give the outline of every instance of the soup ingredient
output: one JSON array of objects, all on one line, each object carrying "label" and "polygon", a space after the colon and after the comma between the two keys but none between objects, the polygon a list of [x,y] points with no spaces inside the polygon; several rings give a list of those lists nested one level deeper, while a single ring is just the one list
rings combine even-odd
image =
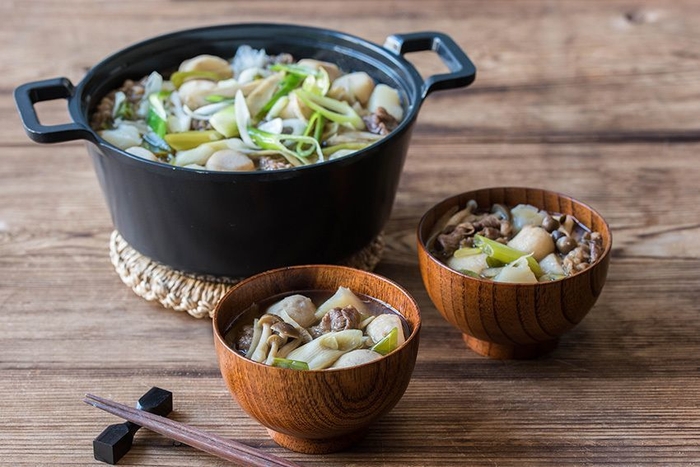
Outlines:
[{"label": "soup ingredient", "polygon": [[[389,353],[405,342],[405,323],[399,315],[377,300],[366,297],[361,298],[346,287],[339,287],[333,295],[324,299],[318,308],[308,294],[295,293],[275,301],[267,307],[262,315],[253,319],[253,323],[234,328],[226,334],[227,343],[240,353],[255,361],[275,366],[298,369],[305,364],[310,370],[349,366],[354,362],[367,362]],[[258,315],[259,306],[254,305],[247,315]],[[351,355],[340,360],[346,353]]]},{"label": "soup ingredient", "polygon": [[370,349],[356,349],[342,355],[332,364],[330,368],[344,368],[359,365],[373,361],[382,357],[382,354]]},{"label": "soup ingredient", "polygon": [[488,211],[479,211],[477,203],[471,199],[463,209],[455,209],[445,214],[436,224],[428,240],[427,245],[432,254],[451,268],[467,275],[497,281],[527,283],[557,280],[583,270],[595,262],[603,251],[602,236],[597,232],[592,232],[571,215],[546,212],[531,205],[521,204],[511,208],[498,204],[492,205]]},{"label": "soup ingredient", "polygon": [[[162,75],[156,71],[136,82],[129,80],[103,98],[91,116],[91,126],[108,142],[122,149],[142,146],[160,162],[199,170],[228,171],[275,170],[293,168],[345,157],[378,141],[395,129],[403,119],[404,109],[399,91],[385,84],[377,82],[366,72],[344,72],[336,64],[305,58],[296,61],[288,54],[271,55],[244,45],[239,48],[231,60],[211,54],[202,54],[183,61],[174,73]],[[236,149],[248,158],[230,155],[208,162],[221,149]],[[144,155],[152,160],[148,153],[131,151],[135,155]]]}]

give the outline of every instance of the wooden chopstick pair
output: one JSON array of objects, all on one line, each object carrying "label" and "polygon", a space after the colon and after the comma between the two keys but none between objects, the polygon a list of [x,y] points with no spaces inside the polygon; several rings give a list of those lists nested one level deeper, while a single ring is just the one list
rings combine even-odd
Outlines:
[{"label": "wooden chopstick pair", "polygon": [[235,441],[221,437],[173,420],[136,409],[114,401],[90,394],[86,394],[83,401],[88,404],[169,438],[224,459],[250,466],[262,466],[299,467],[298,464]]}]

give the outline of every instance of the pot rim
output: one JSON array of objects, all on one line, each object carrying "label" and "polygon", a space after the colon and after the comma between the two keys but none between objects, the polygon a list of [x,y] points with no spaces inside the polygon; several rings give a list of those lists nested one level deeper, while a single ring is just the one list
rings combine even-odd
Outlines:
[{"label": "pot rim", "polygon": [[[15,99],[27,133],[35,141],[45,143],[82,139],[87,140],[109,153],[115,153],[138,165],[159,171],[201,174],[229,178],[233,175],[244,177],[275,178],[292,176],[296,173],[330,165],[344,166],[366,157],[407,132],[415,121],[423,101],[431,91],[468,86],[475,79],[476,69],[462,49],[446,34],[431,31],[390,35],[383,46],[342,31],[296,24],[268,22],[228,23],[178,30],[154,36],[127,46],[107,56],[91,67],[75,88],[66,78],[24,84],[15,90]],[[89,124],[90,98],[97,97],[87,89],[89,85],[120,76],[126,67],[118,60],[154,45],[182,37],[212,34],[228,30],[235,32],[262,30],[266,33],[251,34],[251,40],[257,40],[273,31],[294,35],[296,41],[312,40],[328,46],[315,46],[320,50],[330,50],[353,57],[392,77],[407,101],[403,105],[406,114],[397,128],[380,140],[348,156],[303,166],[267,171],[239,172],[220,172],[180,167],[141,158],[116,147],[104,140]],[[33,107],[35,102],[66,97],[73,123],[66,125],[44,126],[39,123]],[[433,75],[424,80],[414,66],[403,57],[405,53],[428,50],[436,51],[451,73]],[[212,42],[217,38],[200,37],[203,43]],[[139,57],[134,63],[144,62],[146,57]],[[343,45],[333,44],[332,38]]]}]

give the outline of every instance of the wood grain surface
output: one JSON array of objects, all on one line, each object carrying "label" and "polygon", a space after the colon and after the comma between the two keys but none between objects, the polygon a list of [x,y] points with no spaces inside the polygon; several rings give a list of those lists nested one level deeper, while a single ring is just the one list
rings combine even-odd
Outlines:
[{"label": "wood grain surface", "polygon": [[[99,466],[92,456],[92,439],[116,419],[80,402],[86,392],[132,404],[153,385],[174,391],[174,418],[311,466],[565,465],[700,465],[700,162],[700,3],[695,1],[541,0],[514,1],[402,0],[198,1],[6,0],[0,3],[3,76],[0,91],[0,461],[4,466]],[[217,366],[210,323],[142,300],[120,281],[108,259],[111,220],[82,143],[43,146],[30,142],[22,130],[12,97],[13,88],[26,82],[60,76],[79,82],[87,69],[112,52],[154,35],[195,26],[251,21],[297,23],[346,31],[381,44],[391,33],[433,30],[447,33],[466,50],[478,68],[476,83],[466,90],[437,92],[427,97],[418,119],[391,219],[386,228],[387,247],[377,272],[404,285],[418,301],[423,313],[421,343],[413,378],[397,407],[373,426],[365,441],[345,453],[317,456],[288,452],[273,443],[262,426],[246,416],[229,396]],[[609,222],[615,240],[606,287],[592,311],[548,356],[532,361],[493,361],[466,350],[459,332],[442,319],[428,298],[420,278],[415,247],[416,226],[423,212],[436,202],[458,192],[497,185],[532,186],[563,192],[594,206]],[[143,430],[119,465],[224,466],[222,461]],[[42,122],[67,122],[64,101],[38,105]],[[425,75],[443,71],[433,53],[418,53],[407,56]]]}]

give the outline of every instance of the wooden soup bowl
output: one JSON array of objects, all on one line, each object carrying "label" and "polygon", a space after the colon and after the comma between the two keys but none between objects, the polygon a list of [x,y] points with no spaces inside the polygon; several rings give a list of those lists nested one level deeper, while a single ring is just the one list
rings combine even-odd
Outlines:
[{"label": "wooden soup bowl", "polygon": [[[428,210],[419,223],[417,237],[419,264],[424,285],[433,303],[445,319],[463,333],[463,338],[468,347],[482,355],[502,359],[518,359],[533,358],[555,349],[559,337],[579,323],[594,305],[603,288],[607,276],[612,240],[611,232],[604,218],[590,207],[572,198],[555,192],[531,188],[499,187],[482,189],[463,193],[444,200]],[[603,240],[603,253],[595,263],[583,271],[559,280],[534,284],[521,284],[497,282],[468,276],[451,269],[430,254],[426,243],[437,221],[455,205],[462,209],[471,198],[482,208],[498,203],[512,207],[522,202],[550,212],[572,215],[591,230],[601,233]]]},{"label": "wooden soup bowl", "polygon": [[[214,339],[222,376],[232,396],[246,413],[266,427],[272,439],[278,444],[293,451],[314,454],[334,452],[347,448],[364,437],[369,426],[377,419],[391,410],[398,402],[408,386],[417,356],[421,318],[417,303],[402,287],[378,275],[342,266],[311,265],[277,269],[259,274],[241,282],[230,290],[217,305],[213,319]],[[362,365],[346,368],[304,371],[273,367],[252,361],[234,351],[225,343],[224,336],[231,326],[243,325],[247,319],[236,320],[253,304],[282,293],[315,290],[336,291],[339,286],[346,286],[356,293],[373,297],[387,304],[403,315],[411,330],[402,346],[379,359]]]}]

